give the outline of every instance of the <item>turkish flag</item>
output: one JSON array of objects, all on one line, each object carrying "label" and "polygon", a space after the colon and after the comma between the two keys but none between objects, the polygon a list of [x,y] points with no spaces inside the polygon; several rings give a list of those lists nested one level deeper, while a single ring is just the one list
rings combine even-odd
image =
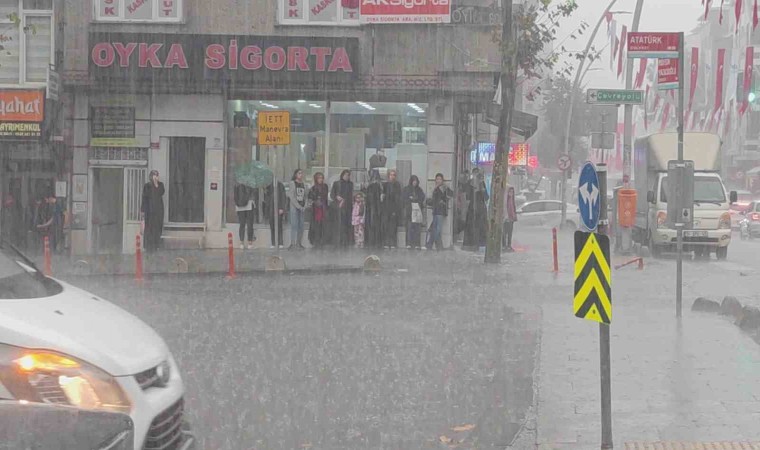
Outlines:
[{"label": "turkish flag", "polygon": [[760,24],[760,19],[758,15],[758,0],[754,0],[753,22],[753,31],[758,25],[759,22]]},{"label": "turkish flag", "polygon": [[647,58],[640,58],[640,66],[639,71],[636,76],[634,87],[634,89],[639,89],[642,85],[645,78],[646,73],[647,63],[648,63]]},{"label": "turkish flag", "polygon": [[703,0],[703,4],[705,5],[704,19],[706,22],[708,15],[712,0]]},{"label": "turkish flag", "polygon": [[743,0],[735,0],[735,8],[736,28],[736,33],[738,34],[740,20],[743,2]]},{"label": "turkish flag", "polygon": [[625,44],[627,41],[627,26],[623,25],[621,36],[620,42],[622,43],[619,45],[618,64],[617,73],[618,79],[622,74],[623,70],[624,52]]},{"label": "turkish flag", "polygon": [[714,110],[716,111],[722,106],[723,98],[723,85],[724,71],[725,55],[726,49],[718,49],[718,58],[716,70],[716,90],[715,97]]},{"label": "turkish flag", "polygon": [[692,109],[693,100],[697,84],[698,79],[699,59],[699,47],[692,47],[691,64],[690,91],[687,111],[691,111]]},{"label": "turkish flag", "polygon": [[743,91],[744,95],[742,100],[742,104],[739,112],[740,116],[743,116],[749,106],[749,102],[748,95],[752,87],[752,75],[754,59],[754,47],[750,46],[746,48],[746,59],[744,73]]}]

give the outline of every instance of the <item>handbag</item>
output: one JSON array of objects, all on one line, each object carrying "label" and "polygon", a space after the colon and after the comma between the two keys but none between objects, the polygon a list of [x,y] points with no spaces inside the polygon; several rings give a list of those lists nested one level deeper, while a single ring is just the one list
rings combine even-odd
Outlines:
[{"label": "handbag", "polygon": [[412,207],[411,212],[411,219],[412,223],[423,223],[423,214],[419,204],[417,203],[412,203],[411,206]]}]

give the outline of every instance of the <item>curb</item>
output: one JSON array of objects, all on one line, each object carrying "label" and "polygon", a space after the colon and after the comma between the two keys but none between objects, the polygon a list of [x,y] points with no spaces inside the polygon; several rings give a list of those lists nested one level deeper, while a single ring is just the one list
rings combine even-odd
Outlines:
[{"label": "curb", "polygon": [[713,300],[702,297],[697,298],[694,302],[691,309],[695,312],[707,312],[729,317],[738,328],[747,333],[760,345],[760,308],[749,305],[742,305],[740,301],[735,297],[726,295],[721,303]]}]

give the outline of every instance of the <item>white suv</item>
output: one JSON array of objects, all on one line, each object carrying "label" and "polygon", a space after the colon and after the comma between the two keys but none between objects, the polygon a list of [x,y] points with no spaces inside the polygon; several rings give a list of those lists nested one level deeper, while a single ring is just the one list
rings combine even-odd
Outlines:
[{"label": "white suv", "polygon": [[135,449],[186,449],[194,447],[194,439],[184,419],[183,404],[184,387],[177,365],[163,339],[145,323],[118,307],[90,293],[43,275],[19,252],[5,243],[0,249],[0,399],[67,405],[88,410],[114,411],[129,414],[133,421]]}]

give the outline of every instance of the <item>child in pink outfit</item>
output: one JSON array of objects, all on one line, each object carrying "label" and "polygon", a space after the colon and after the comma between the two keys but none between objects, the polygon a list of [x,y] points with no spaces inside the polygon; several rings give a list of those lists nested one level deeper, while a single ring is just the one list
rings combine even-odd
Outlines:
[{"label": "child in pink outfit", "polygon": [[352,213],[352,222],[354,233],[354,240],[356,248],[364,248],[364,233],[365,213],[364,196],[362,192],[355,194],[354,199]]}]

